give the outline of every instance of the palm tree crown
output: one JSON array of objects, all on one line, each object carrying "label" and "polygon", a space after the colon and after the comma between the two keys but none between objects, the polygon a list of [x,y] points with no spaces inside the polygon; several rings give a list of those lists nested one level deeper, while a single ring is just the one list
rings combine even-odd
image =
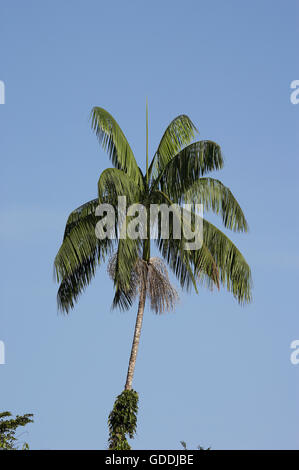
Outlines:
[{"label": "palm tree crown", "polygon": [[[67,221],[62,244],[56,256],[54,264],[57,280],[60,284],[58,292],[58,305],[61,310],[68,313],[95,274],[97,266],[114,254],[110,275],[113,279],[115,288],[113,307],[127,309],[131,306],[136,293],[132,287],[145,266],[140,264],[141,259],[151,270],[151,276],[153,280],[153,273],[160,273],[160,278],[167,282],[164,268],[157,268],[151,258],[151,226],[148,222],[147,239],[114,238],[98,239],[95,234],[95,227],[98,219],[94,213],[98,203],[108,203],[117,208],[118,196],[126,196],[128,205],[139,203],[144,205],[148,210],[151,204],[177,204],[182,207],[186,204],[203,204],[205,213],[211,211],[221,216],[224,227],[236,231],[247,231],[248,227],[242,210],[230,190],[217,179],[206,176],[210,171],[219,170],[223,167],[223,159],[220,147],[214,142],[208,140],[193,142],[197,130],[187,115],[180,115],[174,119],[166,129],[150,164],[146,154],[146,171],[144,175],[138,166],[130,146],[115,119],[104,108],[94,107],[91,114],[92,128],[103,147],[107,151],[114,167],[103,170],[98,182],[98,198],[85,203],[70,214]],[[251,300],[251,275],[249,266],[239,250],[225,234],[204,218],[202,222],[203,226],[203,240],[200,250],[185,250],[186,240],[183,235],[180,240],[175,238],[171,230],[168,239],[162,238],[160,229],[154,241],[162,257],[178,279],[182,289],[189,289],[193,286],[198,292],[198,285],[204,283],[210,288],[223,286],[234,295],[241,305]],[[160,312],[172,305],[175,295],[170,294],[171,300],[166,301],[167,295],[157,308],[159,302],[150,295],[149,282],[146,291],[156,312]],[[198,216],[192,208],[193,221]]]}]

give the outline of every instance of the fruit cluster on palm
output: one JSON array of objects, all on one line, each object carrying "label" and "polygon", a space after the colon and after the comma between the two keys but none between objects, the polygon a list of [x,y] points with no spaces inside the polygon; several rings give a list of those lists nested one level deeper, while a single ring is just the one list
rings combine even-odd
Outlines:
[{"label": "fruit cluster on palm", "polygon": [[[118,237],[122,224],[117,218],[118,196],[126,196],[127,205],[142,204],[149,213],[151,204],[170,206],[176,204],[182,208],[191,203],[190,229],[194,228],[195,220],[199,217],[195,209],[195,204],[202,204],[205,215],[209,210],[220,215],[225,228],[235,231],[247,231],[247,221],[237,201],[229,189],[218,180],[205,175],[223,167],[223,158],[219,145],[211,141],[193,141],[197,130],[187,115],[181,115],[175,118],[167,128],[150,163],[148,157],[148,118],[146,113],[146,168],[144,173],[139,168],[129,144],[115,119],[104,109],[95,106],[92,111],[92,128],[112,161],[113,167],[103,171],[98,180],[98,197],[84,204],[69,214],[62,243],[54,262],[57,280],[60,284],[58,292],[58,305],[61,310],[68,313],[95,274],[96,268],[108,258],[108,272],[114,283],[114,292],[113,306],[126,310],[130,308],[136,296],[140,298],[125,390],[131,390],[145,304],[148,297],[152,309],[157,313],[173,308],[178,295],[169,282],[166,266],[174,273],[182,289],[190,290],[193,286],[196,292],[201,284],[210,288],[224,286],[241,304],[251,301],[251,275],[249,266],[240,252],[228,237],[204,217],[202,221],[202,243],[198,250],[186,250],[188,240],[183,235],[176,239],[170,226],[169,237],[164,239],[160,226],[153,227],[147,214],[146,238]],[[105,203],[115,208],[116,219],[115,230],[116,237],[99,239],[94,232],[98,219],[95,213],[96,206]],[[151,242],[155,244],[164,261],[151,255]],[[155,229],[155,239],[151,236]]]}]

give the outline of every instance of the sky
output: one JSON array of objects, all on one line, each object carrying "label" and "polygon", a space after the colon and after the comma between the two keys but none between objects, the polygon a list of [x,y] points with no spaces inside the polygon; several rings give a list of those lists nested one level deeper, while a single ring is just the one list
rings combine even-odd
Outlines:
[{"label": "sky", "polygon": [[112,164],[91,130],[89,115],[93,106],[102,106],[114,116],[128,139],[140,167],[145,169],[145,112],[146,96],[149,104],[149,153],[152,157],[168,124],[178,114],[188,114],[200,131],[199,139],[210,139],[221,145],[226,165],[216,176],[234,193],[246,215],[250,229],[248,234],[228,233],[215,215],[211,217],[239,247],[253,271],[253,302],[243,308],[225,289],[187,294],[180,291],[180,301],[175,312],[157,316],[146,308],[133,386],[139,394],[138,431],[131,444],[134,449],[179,449],[183,439],[191,450],[200,445],[217,449],[299,449],[299,364],[292,364],[290,342],[299,339],[298,310],[299,253],[298,184],[299,105],[290,103],[291,82],[298,79],[299,1],[268,0],[247,2],[234,0],[156,1],[50,0],[0,0],[0,79],[5,85],[5,104],[0,104],[0,154],[1,158],[0,227],[1,270],[0,275],[0,340],[5,344],[5,364],[0,365],[0,410],[18,414],[34,413],[34,422],[21,431],[20,442],[27,441],[32,449],[105,449],[108,437],[107,420],[115,399],[124,387],[137,309],[136,303],[128,312],[111,311],[113,286],[103,265],[68,317],[57,312],[57,286],[53,279],[53,262],[60,245],[68,213],[97,195],[97,182],[101,172]]}]

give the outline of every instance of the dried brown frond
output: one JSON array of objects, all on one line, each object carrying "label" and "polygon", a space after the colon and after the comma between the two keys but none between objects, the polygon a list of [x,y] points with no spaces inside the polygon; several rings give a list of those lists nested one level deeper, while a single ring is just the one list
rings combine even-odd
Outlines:
[{"label": "dried brown frond", "polygon": [[178,299],[178,294],[176,290],[172,285],[169,280],[167,269],[163,261],[159,258],[155,257],[150,259],[148,263],[147,284],[147,295],[150,301],[151,308],[155,313],[160,314],[166,311],[173,310]]},{"label": "dried brown frond", "polygon": [[[130,289],[125,293],[132,299],[136,298],[137,294],[145,290],[146,291],[146,295],[150,302],[150,307],[155,313],[160,314],[174,309],[175,305],[179,298],[177,291],[170,282],[166,266],[160,258],[154,257],[147,262],[139,258],[131,274]],[[109,275],[112,280],[114,280],[115,276],[117,260],[116,254],[114,254],[109,261],[107,269]]]}]

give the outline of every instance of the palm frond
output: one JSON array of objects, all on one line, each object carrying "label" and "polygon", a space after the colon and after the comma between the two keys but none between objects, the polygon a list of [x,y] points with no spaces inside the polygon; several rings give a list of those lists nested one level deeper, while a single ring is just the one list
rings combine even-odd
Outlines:
[{"label": "palm frond", "polygon": [[155,240],[155,241],[158,248],[163,258],[180,283],[181,288],[184,290],[191,291],[192,285],[197,292],[196,278],[195,279],[190,261],[190,257],[187,251],[184,250],[181,240],[173,239],[167,239],[159,238]]},{"label": "palm frond", "polygon": [[100,240],[96,237],[95,230],[97,219],[93,210],[98,202],[97,200],[92,200],[74,211],[70,215],[67,222],[63,241],[54,261],[54,270],[57,282],[61,283],[58,292],[58,306],[60,310],[68,312],[73,307],[79,296],[79,295],[90,282],[95,273],[97,265],[105,260],[106,256],[111,254],[115,240],[106,239]]},{"label": "palm frond", "polygon": [[[188,250],[187,245],[190,241],[185,238],[183,230],[179,239],[174,238],[173,229],[173,223],[169,227],[169,238],[162,238],[161,228],[158,223],[157,239],[156,243],[161,254],[179,281],[182,289],[190,290],[193,284],[196,292],[198,292],[197,288],[198,272],[204,273],[209,280],[209,287],[211,288],[215,285],[219,289],[219,275],[216,263],[209,249],[203,241],[200,250]],[[194,233],[195,227],[194,225],[196,214],[192,213],[192,218],[186,220],[183,212],[175,212],[172,216],[179,217],[181,227],[188,223],[188,230]],[[171,205],[174,203],[161,191],[156,191],[152,193],[152,197],[155,202],[160,204],[165,202]]]},{"label": "palm frond", "polygon": [[240,304],[250,303],[252,297],[251,291],[252,289],[252,285],[251,270],[244,257],[231,240],[216,227],[205,219],[203,219],[203,241],[214,258],[219,274],[219,281],[227,290],[233,294]]},{"label": "palm frond", "polygon": [[69,313],[70,310],[74,308],[75,304],[78,300],[80,295],[91,281],[95,274],[96,261],[94,257],[90,256],[88,260],[84,264],[82,263],[77,269],[73,271],[73,274],[66,275],[61,281],[58,291],[57,296],[57,301],[58,309],[62,312]]},{"label": "palm frond", "polygon": [[200,141],[191,144],[186,147],[167,163],[163,170],[159,172],[159,174],[151,186],[153,190],[159,188],[171,197],[176,203],[178,197],[186,191],[201,177],[207,173],[212,171],[221,169],[223,166],[223,159],[220,146],[212,141]]},{"label": "palm frond", "polygon": [[[161,221],[160,219],[157,221],[151,220],[152,225],[150,229],[156,244],[162,256],[168,264],[180,283],[182,289],[190,290],[192,283],[196,291],[197,289],[195,279],[193,275],[191,266],[188,259],[188,253],[184,248],[184,239],[175,239],[173,236],[173,224],[169,225],[169,238],[162,238]],[[164,204],[173,205],[172,201],[167,196],[167,195],[160,191],[151,191],[151,203],[159,205]],[[176,212],[172,215],[175,217],[179,215]]]},{"label": "palm frond", "polygon": [[77,265],[72,267],[71,271],[67,273],[62,277],[60,271],[61,267],[58,260],[55,260],[56,264],[55,268],[57,276],[60,280],[60,284],[57,295],[57,299],[58,309],[64,312],[68,313],[70,309],[74,308],[75,303],[78,301],[80,295],[90,283],[92,279],[95,275],[97,266],[105,261],[106,256],[110,256],[113,250],[113,241],[108,238],[104,240],[97,240],[97,244],[87,257],[85,257],[83,261],[77,263]]},{"label": "palm frond", "polygon": [[187,115],[179,115],[172,121],[166,129],[159,144],[158,148],[149,168],[149,173],[155,178],[160,171],[163,170],[167,163],[185,146],[191,142],[198,131],[190,119]]},{"label": "palm frond", "polygon": [[142,243],[140,239],[134,240],[128,237],[127,238],[118,240],[118,244],[114,266],[114,273],[113,277],[115,292],[115,294],[112,305],[112,309],[118,307],[124,310],[128,309],[132,304],[135,297],[135,291],[131,289],[133,284],[132,278],[136,264],[141,255],[142,247]]},{"label": "palm frond", "polygon": [[126,196],[128,205],[139,202],[140,196],[144,187],[142,182],[141,187],[137,185],[135,180],[133,179],[127,174],[122,170],[114,168],[108,168],[101,173],[98,183],[98,187],[99,203],[108,203],[112,205],[117,205],[118,201],[118,196]]},{"label": "palm frond", "polygon": [[83,219],[90,216],[92,219],[94,215],[96,208],[98,204],[98,200],[97,198],[83,204],[73,211],[72,211],[67,220],[63,239],[65,239],[75,225]]},{"label": "palm frond", "polygon": [[[204,284],[212,290],[215,284],[219,289],[221,283],[230,293],[231,291],[240,304],[250,303],[251,299],[252,280],[250,268],[243,256],[230,239],[211,223],[201,217],[192,210],[192,218],[187,220],[182,220],[182,223],[190,223],[190,228],[194,233],[195,225],[195,218],[200,219],[202,224],[202,246],[197,250],[185,250],[185,239],[176,240],[171,237],[171,240],[159,240],[159,248],[162,249],[163,256],[167,255],[172,260],[181,256],[183,251],[183,257],[180,261],[182,265],[186,265],[186,260],[193,268],[193,275],[197,282]],[[181,267],[180,272],[184,272],[184,268]],[[165,254],[165,248],[169,249]],[[172,269],[173,269],[172,263],[169,263]]]},{"label": "palm frond", "polygon": [[56,273],[57,281],[59,281],[67,275],[72,273],[82,263],[98,248],[98,241],[95,234],[96,218],[95,213],[90,213],[83,217],[79,218],[76,223],[72,222],[67,224],[63,241],[54,261],[54,268]]},{"label": "palm frond", "polygon": [[188,190],[182,194],[177,193],[174,197],[177,197],[180,202],[196,204],[203,204],[203,210],[207,211],[211,210],[222,216],[222,220],[225,227],[234,231],[242,231],[247,232],[248,226],[245,216],[240,206],[230,190],[217,179],[209,178],[200,178],[192,184]]},{"label": "palm frond", "polygon": [[104,150],[106,150],[113,164],[116,168],[121,169],[136,181],[137,184],[142,181],[142,177],[131,148],[123,132],[118,124],[111,114],[101,107],[94,107],[91,112],[91,126]]},{"label": "palm frond", "polygon": [[[122,310],[127,310],[131,307],[133,303],[136,298],[138,291],[138,279],[136,279],[136,270],[133,268],[130,274],[129,288],[124,288],[117,282],[112,307],[113,308],[119,307]],[[115,283],[117,273],[118,265],[117,267],[118,259],[118,253],[115,253],[110,257],[107,268],[107,271],[111,280]]]}]

